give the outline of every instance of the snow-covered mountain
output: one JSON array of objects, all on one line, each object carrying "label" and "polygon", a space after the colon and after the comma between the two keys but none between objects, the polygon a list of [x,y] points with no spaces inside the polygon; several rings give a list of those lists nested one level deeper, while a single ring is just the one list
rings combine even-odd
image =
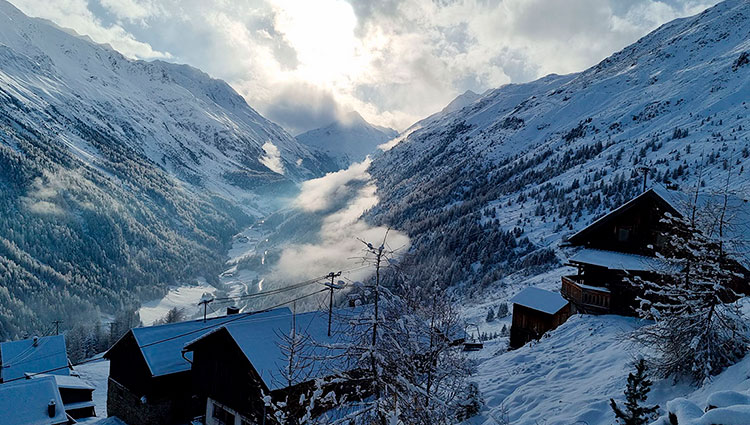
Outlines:
[{"label": "snow-covered mountain", "polygon": [[565,255],[557,249],[563,237],[636,194],[642,187],[638,167],[649,166],[649,184],[676,184],[683,187],[694,186],[700,171],[707,190],[722,184],[730,173],[730,187],[745,194],[750,180],[750,59],[750,1],[728,0],[696,16],[672,21],[582,73],[563,76],[551,75],[527,84],[511,84],[488,92],[468,106],[430,120],[373,162],[370,171],[378,182],[380,204],[370,212],[370,220],[406,231],[411,235],[415,277],[431,280],[435,270],[443,270],[444,284],[471,283],[468,288],[471,292],[522,269],[529,273],[530,266],[555,263]]},{"label": "snow-covered mountain", "polygon": [[43,333],[50,320],[62,320],[68,326],[134,312],[141,301],[164,296],[169,285],[204,277],[215,284],[233,234],[250,223],[263,194],[283,194],[296,190],[297,181],[322,175],[334,167],[331,159],[298,143],[290,134],[257,113],[228,85],[188,66],[130,60],[107,46],[99,45],[43,20],[30,18],[5,1],[0,0],[0,231],[0,340],[30,333]]},{"label": "snow-covered mountain", "polygon": [[362,161],[367,155],[376,152],[378,146],[396,137],[398,133],[392,129],[371,124],[364,120],[358,112],[351,112],[342,119],[336,121],[324,127],[305,132],[295,137],[298,141],[335,159],[339,168],[345,168],[354,162]]},{"label": "snow-covered mountain", "polygon": [[472,104],[478,99],[483,96],[467,89],[467,91],[459,95],[450,102],[440,111],[421,120],[409,127],[406,132],[420,128],[443,118],[449,114],[460,110]]},{"label": "snow-covered mountain", "polygon": [[27,17],[4,0],[0,4],[0,79],[3,97],[9,102],[17,103],[25,109],[18,119],[37,128],[42,121],[52,127],[44,131],[56,133],[56,141],[68,144],[80,159],[94,163],[102,159],[102,153],[75,129],[79,122],[100,129],[112,142],[126,146],[138,155],[185,182],[210,189],[231,192],[232,188],[253,189],[266,184],[286,180],[296,181],[320,175],[331,167],[326,158],[297,143],[291,135],[256,112],[226,83],[189,66],[158,61],[148,62],[128,59],[107,46],[94,44],[88,38],[77,36],[46,21]]}]

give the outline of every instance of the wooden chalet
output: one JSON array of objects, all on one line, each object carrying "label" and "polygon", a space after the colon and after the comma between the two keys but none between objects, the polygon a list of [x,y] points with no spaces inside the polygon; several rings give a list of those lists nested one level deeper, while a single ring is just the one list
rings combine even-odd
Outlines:
[{"label": "wooden chalet", "polygon": [[69,375],[69,363],[66,350],[66,343],[63,335],[54,335],[56,336],[37,337],[21,340],[0,343],[0,383],[25,378],[26,374],[37,373],[47,373],[55,375]]},{"label": "wooden chalet", "polygon": [[52,377],[55,381],[59,391],[63,404],[63,408],[69,417],[73,419],[82,419],[96,416],[95,407],[93,396],[94,387],[87,383],[78,376],[37,374],[27,376],[30,379],[40,379],[48,377]]},{"label": "wooden chalet", "polygon": [[204,410],[205,402],[194,395],[192,384],[191,367],[192,353],[182,353],[185,344],[221,326],[246,317],[260,318],[283,314],[290,314],[289,309],[283,308],[276,310],[255,314],[250,313],[230,315],[221,317],[131,329],[105,353],[104,358],[110,360],[110,368],[108,381],[107,412],[109,416],[116,416],[129,424],[152,425],[168,425],[188,423],[191,419],[202,414]]},{"label": "wooden chalet", "polygon": [[[317,311],[295,315],[289,314],[259,319],[250,318],[223,326],[188,343],[185,347],[186,352],[192,353],[193,384],[195,393],[205,402],[204,425],[223,425],[274,424],[276,420],[270,408],[265,407],[264,395],[269,395],[274,402],[285,401],[292,415],[303,415],[305,407],[298,404],[301,396],[310,397],[314,388],[314,380],[320,378],[324,380],[346,370],[341,350],[331,349],[331,344],[340,343],[348,337],[342,332],[336,330],[343,322],[340,318],[353,310],[335,312],[332,337],[328,337],[328,313]],[[305,342],[294,361],[302,363],[299,370],[288,373],[289,358],[284,348],[288,343],[283,336],[289,336],[293,327]],[[349,379],[345,382],[329,383],[324,387],[324,392],[331,390],[340,396],[343,392],[352,395],[364,381]],[[312,415],[316,416],[332,407],[318,401]]]},{"label": "wooden chalet", "polygon": [[[694,195],[655,187],[641,194],[570,237],[567,242],[571,246],[581,248],[567,260],[569,265],[576,267],[578,273],[562,277],[561,294],[572,304],[572,313],[635,315],[640,289],[627,282],[635,276],[651,279],[671,271],[680,265],[671,264],[656,257],[656,252],[668,254],[672,251],[665,236],[672,230],[662,220],[667,213],[677,217],[691,217],[696,199]],[[734,224],[724,230],[726,239],[740,244],[749,241],[750,229],[750,202],[731,196],[728,203],[728,209]],[[746,278],[738,278],[734,289],[741,293],[747,293],[750,261],[741,255],[732,259],[732,267]],[[697,198],[698,209],[709,210],[724,203],[723,197],[699,194]],[[742,252],[742,248],[731,251]]]},{"label": "wooden chalet", "polygon": [[510,300],[513,304],[513,313],[509,347],[518,348],[530,341],[539,339],[545,333],[556,328],[567,320],[570,314],[570,307],[568,301],[559,294],[534,287],[527,287]]}]

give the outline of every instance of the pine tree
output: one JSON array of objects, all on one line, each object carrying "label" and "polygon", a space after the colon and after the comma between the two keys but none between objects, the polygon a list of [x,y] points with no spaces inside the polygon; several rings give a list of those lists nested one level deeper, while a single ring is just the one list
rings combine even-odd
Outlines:
[{"label": "pine tree", "polygon": [[627,380],[627,386],[624,393],[626,399],[624,409],[619,407],[614,399],[610,399],[610,404],[620,425],[644,425],[650,422],[654,413],[658,410],[658,405],[649,407],[642,405],[646,402],[652,383],[646,376],[647,367],[645,359],[641,359],[635,364],[636,368],[635,373],[629,373]]},{"label": "pine tree", "polygon": [[456,416],[456,420],[460,421],[464,421],[479,414],[484,401],[481,396],[478,385],[471,381],[466,387],[466,395],[464,400],[460,404]]},{"label": "pine tree", "polygon": [[717,226],[712,222],[709,226],[695,224],[705,220],[704,215],[716,218],[716,214],[706,214],[696,211],[693,218],[667,216],[662,220],[671,231],[665,236],[672,251],[664,260],[670,265],[658,273],[659,278],[647,280],[636,277],[632,281],[642,287],[644,295],[638,312],[641,317],[654,321],[654,324],[642,327],[635,333],[635,339],[650,348],[654,354],[648,361],[658,376],[690,377],[697,382],[701,382],[742,358],[747,350],[750,331],[739,305],[728,301],[738,298],[732,288],[732,282],[737,276],[725,252],[729,244],[718,238],[710,237],[712,228]]},{"label": "pine tree", "polygon": [[494,311],[492,307],[490,307],[487,314],[486,318],[486,322],[491,322],[495,320],[495,315]]},{"label": "pine tree", "polygon": [[503,318],[508,316],[509,315],[509,311],[508,304],[506,303],[502,303],[498,306],[496,316],[498,318]]}]

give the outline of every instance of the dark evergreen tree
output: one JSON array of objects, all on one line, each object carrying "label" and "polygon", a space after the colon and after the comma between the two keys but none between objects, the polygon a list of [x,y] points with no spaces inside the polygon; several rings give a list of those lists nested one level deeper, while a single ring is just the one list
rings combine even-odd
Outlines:
[{"label": "dark evergreen tree", "polygon": [[464,421],[477,415],[479,412],[484,402],[482,398],[477,384],[471,381],[466,388],[466,395],[464,401],[459,406],[457,411],[456,418],[459,421]]},{"label": "dark evergreen tree", "polygon": [[635,373],[629,373],[627,381],[627,386],[624,393],[626,400],[622,408],[616,403],[614,399],[610,399],[610,404],[619,424],[624,425],[644,425],[648,423],[653,419],[652,417],[657,410],[659,406],[644,406],[652,383],[647,377],[647,367],[645,359],[640,359],[635,366]]}]

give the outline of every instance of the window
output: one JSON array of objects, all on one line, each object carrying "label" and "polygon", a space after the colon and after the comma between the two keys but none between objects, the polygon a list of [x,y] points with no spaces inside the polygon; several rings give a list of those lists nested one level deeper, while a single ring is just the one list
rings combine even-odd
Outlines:
[{"label": "window", "polygon": [[235,416],[226,409],[214,403],[213,406],[213,412],[212,417],[218,422],[225,425],[234,425],[235,420]]},{"label": "window", "polygon": [[622,228],[618,228],[618,241],[623,242],[625,242],[629,240],[630,232],[630,228],[624,227],[620,227]]}]

